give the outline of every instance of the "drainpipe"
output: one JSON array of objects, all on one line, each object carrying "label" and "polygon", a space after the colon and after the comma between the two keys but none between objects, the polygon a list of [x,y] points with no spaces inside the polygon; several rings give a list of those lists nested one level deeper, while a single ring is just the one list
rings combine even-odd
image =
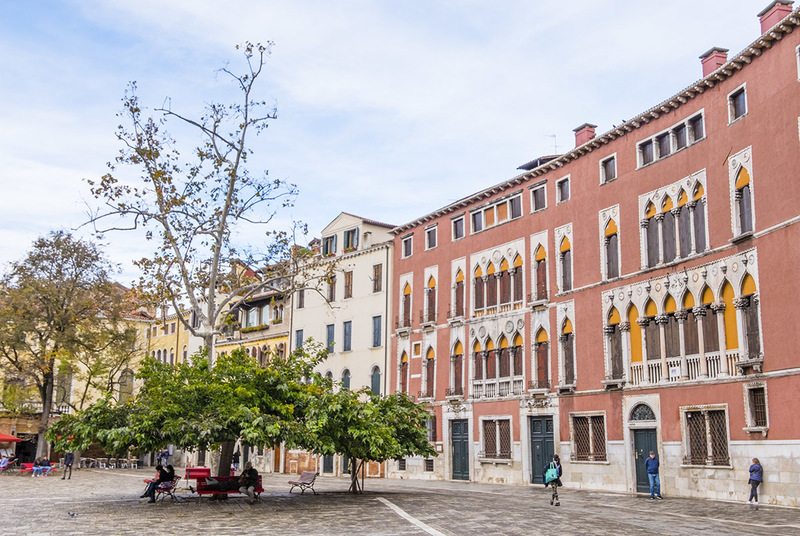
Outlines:
[{"label": "drainpipe", "polygon": [[388,364],[390,348],[389,347],[389,332],[391,311],[389,309],[389,298],[390,294],[389,277],[389,272],[390,268],[389,263],[389,245],[385,245],[386,251],[386,261],[384,293],[385,293],[385,324],[386,326],[384,334],[384,394],[388,394]]}]

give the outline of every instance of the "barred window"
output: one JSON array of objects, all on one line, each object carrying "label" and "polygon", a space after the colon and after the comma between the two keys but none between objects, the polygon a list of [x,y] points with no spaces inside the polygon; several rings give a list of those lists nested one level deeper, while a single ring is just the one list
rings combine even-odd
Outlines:
[{"label": "barred window", "polygon": [[726,413],[724,409],[717,410],[694,410],[685,412],[686,428],[687,439],[686,444],[687,451],[684,462],[693,465],[721,465],[726,466],[730,464],[728,446]]},{"label": "barred window", "polygon": [[426,472],[433,472],[434,470],[434,460],[431,458],[427,458],[429,459],[425,459],[424,470]]},{"label": "barred window", "polygon": [[600,415],[588,416],[580,416],[572,415],[573,433],[573,454],[572,459],[580,461],[606,461],[606,446],[604,416]]},{"label": "barred window", "polygon": [[483,455],[484,458],[492,458],[511,459],[511,451],[510,422],[508,419],[500,419],[496,420],[487,420],[483,421],[483,440],[484,444]]},{"label": "barred window", "polygon": [[747,425],[746,430],[749,428],[768,428],[768,416],[766,393],[765,383],[760,382],[753,384],[749,384],[745,386],[747,406],[745,410]]},{"label": "barred window", "polygon": [[437,441],[437,433],[436,416],[432,414],[426,421],[426,427],[427,437],[428,441],[432,443]]},{"label": "barred window", "polygon": [[398,460],[398,470],[401,471],[405,471],[406,469],[406,459],[404,458]]}]

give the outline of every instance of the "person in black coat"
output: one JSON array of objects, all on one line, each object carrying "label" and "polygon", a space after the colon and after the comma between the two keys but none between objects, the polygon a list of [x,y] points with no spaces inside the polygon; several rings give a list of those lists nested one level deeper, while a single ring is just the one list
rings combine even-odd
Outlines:
[{"label": "person in black coat", "polygon": [[149,497],[148,503],[155,503],[155,491],[159,485],[165,482],[172,482],[174,478],[174,470],[171,472],[160,464],[156,466],[157,477],[154,481],[150,482],[148,487],[144,494],[139,497],[144,498]]},{"label": "person in black coat", "polygon": [[62,481],[67,475],[67,470],[69,470],[69,479],[71,479],[72,470],[74,462],[74,452],[67,452],[65,455],[63,463],[64,463],[64,472],[62,477]]},{"label": "person in black coat", "polygon": [[[543,469],[543,480],[545,483],[545,487],[550,486],[552,489],[552,494],[550,502],[551,505],[560,506],[560,503],[558,493],[558,487],[562,486],[562,483],[560,479],[562,475],[562,467],[560,463],[560,459],[558,455],[554,454],[551,462],[546,465]],[[546,473],[551,467],[551,465],[556,468],[558,477],[555,479],[547,483]]]}]

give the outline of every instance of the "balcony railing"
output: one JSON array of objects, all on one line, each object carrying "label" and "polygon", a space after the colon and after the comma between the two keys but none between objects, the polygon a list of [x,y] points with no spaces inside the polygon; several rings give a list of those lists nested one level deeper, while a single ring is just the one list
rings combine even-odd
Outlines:
[{"label": "balcony railing", "polygon": [[448,396],[463,396],[464,392],[463,391],[463,386],[454,386],[456,387],[451,387],[447,388],[445,395]]},{"label": "balcony railing", "polygon": [[402,315],[395,318],[395,329],[409,329],[411,326],[411,322],[410,315]]},{"label": "balcony railing", "polygon": [[[660,359],[653,359],[646,362],[647,376],[642,362],[631,364],[631,372],[630,385],[656,384],[662,381],[662,364]],[[722,369],[721,365],[720,352],[708,352],[705,356],[708,378],[712,379],[720,376]],[[688,381],[701,379],[701,364],[699,355],[686,356],[686,361]],[[725,358],[727,362],[729,376],[739,376],[740,372],[736,365],[739,359],[739,350],[730,350],[725,353]],[[681,369],[681,357],[669,357],[667,361],[667,371]],[[670,374],[666,381],[672,383],[683,381],[680,374]]]},{"label": "balcony railing", "polygon": [[529,380],[528,385],[528,390],[544,390],[544,389],[548,390],[551,388],[549,380]]},{"label": "balcony railing", "polygon": [[523,377],[519,376],[517,377],[510,377],[486,380],[474,380],[472,384],[473,389],[472,392],[474,398],[492,398],[523,394],[525,389],[525,385]]},{"label": "balcony railing", "polygon": [[433,398],[434,396],[433,390],[432,388],[428,388],[418,392],[418,397],[419,399],[426,398]]},{"label": "balcony railing", "polygon": [[454,307],[452,303],[448,309],[448,319],[453,320],[451,319],[463,318],[465,313],[463,305]]},{"label": "balcony railing", "polygon": [[431,310],[425,311],[423,310],[419,312],[419,316],[420,324],[424,326],[427,325],[431,325],[431,326],[436,324],[436,310]]}]

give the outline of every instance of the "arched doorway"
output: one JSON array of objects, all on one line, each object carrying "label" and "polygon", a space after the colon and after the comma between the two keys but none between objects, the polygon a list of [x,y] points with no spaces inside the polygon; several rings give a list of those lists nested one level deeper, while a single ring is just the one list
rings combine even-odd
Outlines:
[{"label": "arched doorway", "polygon": [[632,430],[634,447],[634,460],[636,483],[636,491],[642,493],[649,493],[649,483],[645,463],[650,451],[656,452],[658,457],[657,426],[657,418],[652,408],[648,404],[640,403],[633,407],[630,414],[629,421]]}]

